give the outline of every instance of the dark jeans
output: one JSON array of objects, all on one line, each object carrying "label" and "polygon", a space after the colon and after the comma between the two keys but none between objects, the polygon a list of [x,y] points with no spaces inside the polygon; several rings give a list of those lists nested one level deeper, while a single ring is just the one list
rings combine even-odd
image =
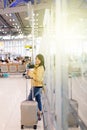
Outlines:
[{"label": "dark jeans", "polygon": [[40,87],[32,87],[30,91],[30,93],[28,97],[28,100],[32,101],[35,96],[35,98],[36,102],[37,100],[39,110],[42,111],[42,105],[41,98],[42,86]]}]

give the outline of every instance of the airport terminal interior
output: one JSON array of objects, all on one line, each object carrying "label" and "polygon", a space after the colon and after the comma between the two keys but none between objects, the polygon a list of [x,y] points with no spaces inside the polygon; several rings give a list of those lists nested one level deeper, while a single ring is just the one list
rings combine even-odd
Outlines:
[{"label": "airport terminal interior", "polygon": [[[35,129],[40,130],[87,130],[87,0],[0,0],[0,130],[31,130]],[[35,63],[35,58],[37,54],[41,54],[44,56],[45,62],[44,87],[41,98],[42,104],[42,112],[41,119],[39,121],[36,113],[37,123],[33,125],[22,125],[22,117],[21,106],[22,102],[26,101],[30,91],[31,87],[31,79],[27,75],[27,71],[32,71]],[[27,121],[28,117],[32,120],[34,113],[33,114],[24,116]],[[28,110],[30,113],[32,112]]]}]

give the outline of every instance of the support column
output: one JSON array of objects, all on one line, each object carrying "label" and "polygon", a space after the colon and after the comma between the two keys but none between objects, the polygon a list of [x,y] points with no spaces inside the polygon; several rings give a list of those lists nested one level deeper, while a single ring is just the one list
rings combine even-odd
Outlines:
[{"label": "support column", "polygon": [[67,0],[56,0],[56,38],[57,50],[56,50],[58,54],[55,55],[57,55],[56,60],[56,72],[57,70],[56,79],[56,106],[57,122],[57,128],[55,129],[60,130],[68,130],[67,119],[68,103],[68,83],[67,76],[68,78],[67,67],[67,58],[65,52],[64,47],[66,43],[65,39],[65,35],[67,24],[66,26],[67,20]]}]

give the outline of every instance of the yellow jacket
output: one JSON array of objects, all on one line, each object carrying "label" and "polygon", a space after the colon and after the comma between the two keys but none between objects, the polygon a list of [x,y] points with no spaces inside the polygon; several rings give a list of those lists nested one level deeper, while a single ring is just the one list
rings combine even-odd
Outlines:
[{"label": "yellow jacket", "polygon": [[35,67],[33,70],[29,71],[28,75],[32,78],[31,81],[31,86],[33,86],[38,87],[43,86],[43,82],[44,74],[44,67],[42,66],[37,66],[39,67]]}]

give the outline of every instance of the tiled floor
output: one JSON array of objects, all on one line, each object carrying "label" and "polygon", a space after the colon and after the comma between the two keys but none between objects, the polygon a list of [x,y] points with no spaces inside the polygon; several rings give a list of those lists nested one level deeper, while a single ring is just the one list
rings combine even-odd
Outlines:
[{"label": "tiled floor", "polygon": [[[20,105],[22,101],[26,98],[26,79],[21,76],[23,75],[10,75],[10,77],[8,78],[0,78],[0,130],[21,130],[21,124],[20,109]],[[43,125],[43,118],[42,120],[38,122],[37,126],[37,130],[44,130]],[[80,130],[80,128],[70,128],[67,130]],[[24,128],[24,130],[34,130],[31,128]],[[29,93],[30,85],[30,81],[29,79],[28,91]]]},{"label": "tiled floor", "polygon": [[[23,101],[26,97],[26,79],[24,78],[20,75],[13,75],[8,78],[0,78],[0,130],[21,130],[20,117],[21,119],[20,114],[20,107],[21,101]],[[43,130],[43,120],[42,120],[38,122],[37,126],[37,130]],[[26,128],[23,130],[33,130],[30,128]]]}]

